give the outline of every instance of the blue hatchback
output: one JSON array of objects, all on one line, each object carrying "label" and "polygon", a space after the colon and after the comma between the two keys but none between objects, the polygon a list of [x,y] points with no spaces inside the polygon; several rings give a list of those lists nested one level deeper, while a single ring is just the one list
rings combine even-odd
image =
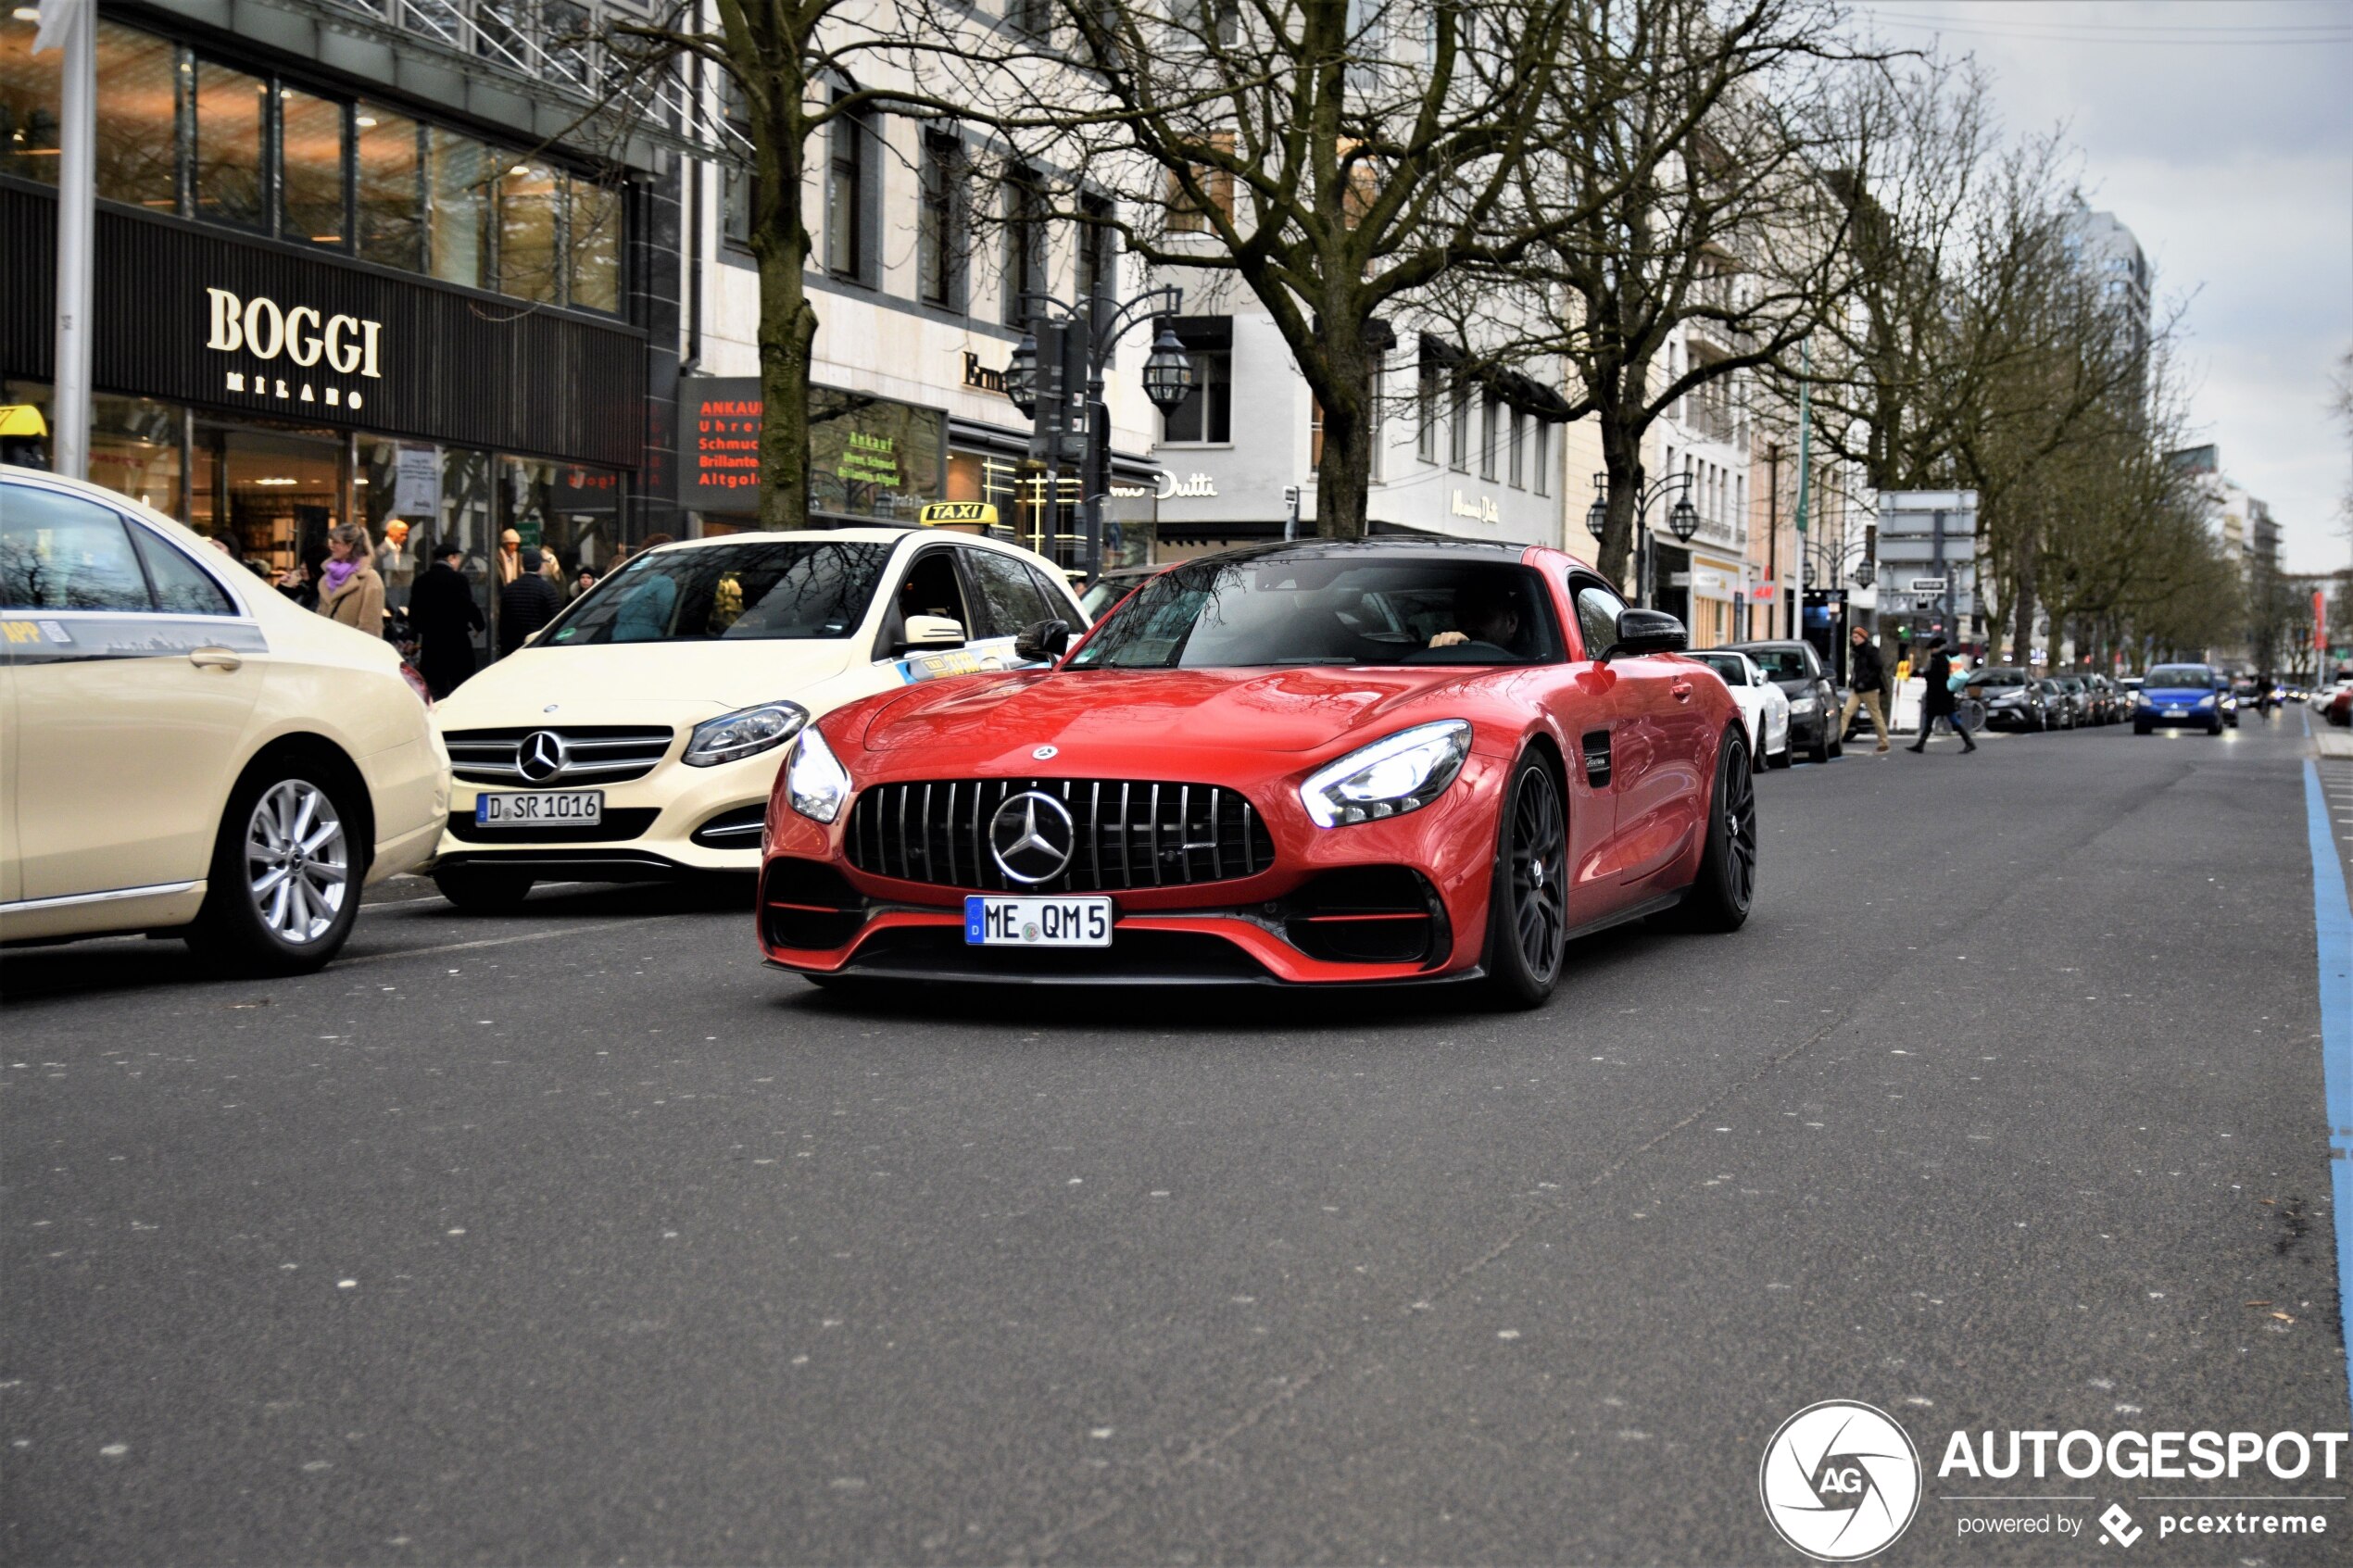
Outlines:
[{"label": "blue hatchback", "polygon": [[2228,684],[2212,667],[2203,664],[2165,664],[2150,669],[2136,696],[2133,719],[2135,734],[2145,735],[2157,728],[2198,728],[2219,736],[2226,723],[2222,708]]}]

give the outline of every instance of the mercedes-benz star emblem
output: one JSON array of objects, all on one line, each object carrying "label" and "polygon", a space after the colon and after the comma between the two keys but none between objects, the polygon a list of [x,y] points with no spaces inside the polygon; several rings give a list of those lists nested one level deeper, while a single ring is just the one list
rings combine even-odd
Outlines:
[{"label": "mercedes-benz star emblem", "polygon": [[517,745],[516,769],[527,781],[543,782],[560,772],[569,759],[562,738],[554,732],[537,731],[528,734]]},{"label": "mercedes-benz star emblem", "polygon": [[1034,760],[1048,760],[1058,755],[1058,747],[1051,745],[1043,745],[1035,748],[1031,754]]},{"label": "mercedes-benz star emblem", "polygon": [[1037,791],[1028,791],[1008,797],[996,811],[988,829],[993,859],[1009,879],[1032,886],[1053,880],[1065,870],[1076,845],[1075,824],[1068,809],[1057,798]]}]

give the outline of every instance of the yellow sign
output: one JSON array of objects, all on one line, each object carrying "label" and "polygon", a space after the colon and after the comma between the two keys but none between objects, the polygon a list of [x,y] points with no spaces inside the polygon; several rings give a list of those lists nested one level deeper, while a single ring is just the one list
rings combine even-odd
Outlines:
[{"label": "yellow sign", "polygon": [[988,527],[995,527],[1000,520],[995,505],[979,502],[943,502],[925,505],[919,513],[919,521],[925,526],[944,524],[977,524]]},{"label": "yellow sign", "polygon": [[0,436],[41,438],[48,434],[47,427],[39,408],[32,405],[0,405]]}]

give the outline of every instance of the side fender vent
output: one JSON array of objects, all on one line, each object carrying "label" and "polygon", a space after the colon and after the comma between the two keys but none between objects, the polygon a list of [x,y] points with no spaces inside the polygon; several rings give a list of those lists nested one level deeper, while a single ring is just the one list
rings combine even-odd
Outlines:
[{"label": "side fender vent", "polygon": [[1580,746],[1586,777],[1591,788],[1597,791],[1608,788],[1611,776],[1611,739],[1609,731],[1602,730],[1589,733],[1582,736]]}]

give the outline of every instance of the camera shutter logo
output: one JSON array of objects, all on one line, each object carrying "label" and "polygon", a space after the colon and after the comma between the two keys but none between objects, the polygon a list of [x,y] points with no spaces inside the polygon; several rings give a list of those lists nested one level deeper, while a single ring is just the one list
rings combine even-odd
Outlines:
[{"label": "camera shutter logo", "polygon": [[1759,1473],[1760,1496],[1769,1523],[1789,1545],[1818,1562],[1857,1562],[1881,1551],[1900,1537],[1915,1517],[1922,1491],[1922,1467],[1916,1449],[1903,1428],[1884,1412],[1860,1402],[1831,1400],[1807,1407],[1784,1422],[1767,1446]]}]

